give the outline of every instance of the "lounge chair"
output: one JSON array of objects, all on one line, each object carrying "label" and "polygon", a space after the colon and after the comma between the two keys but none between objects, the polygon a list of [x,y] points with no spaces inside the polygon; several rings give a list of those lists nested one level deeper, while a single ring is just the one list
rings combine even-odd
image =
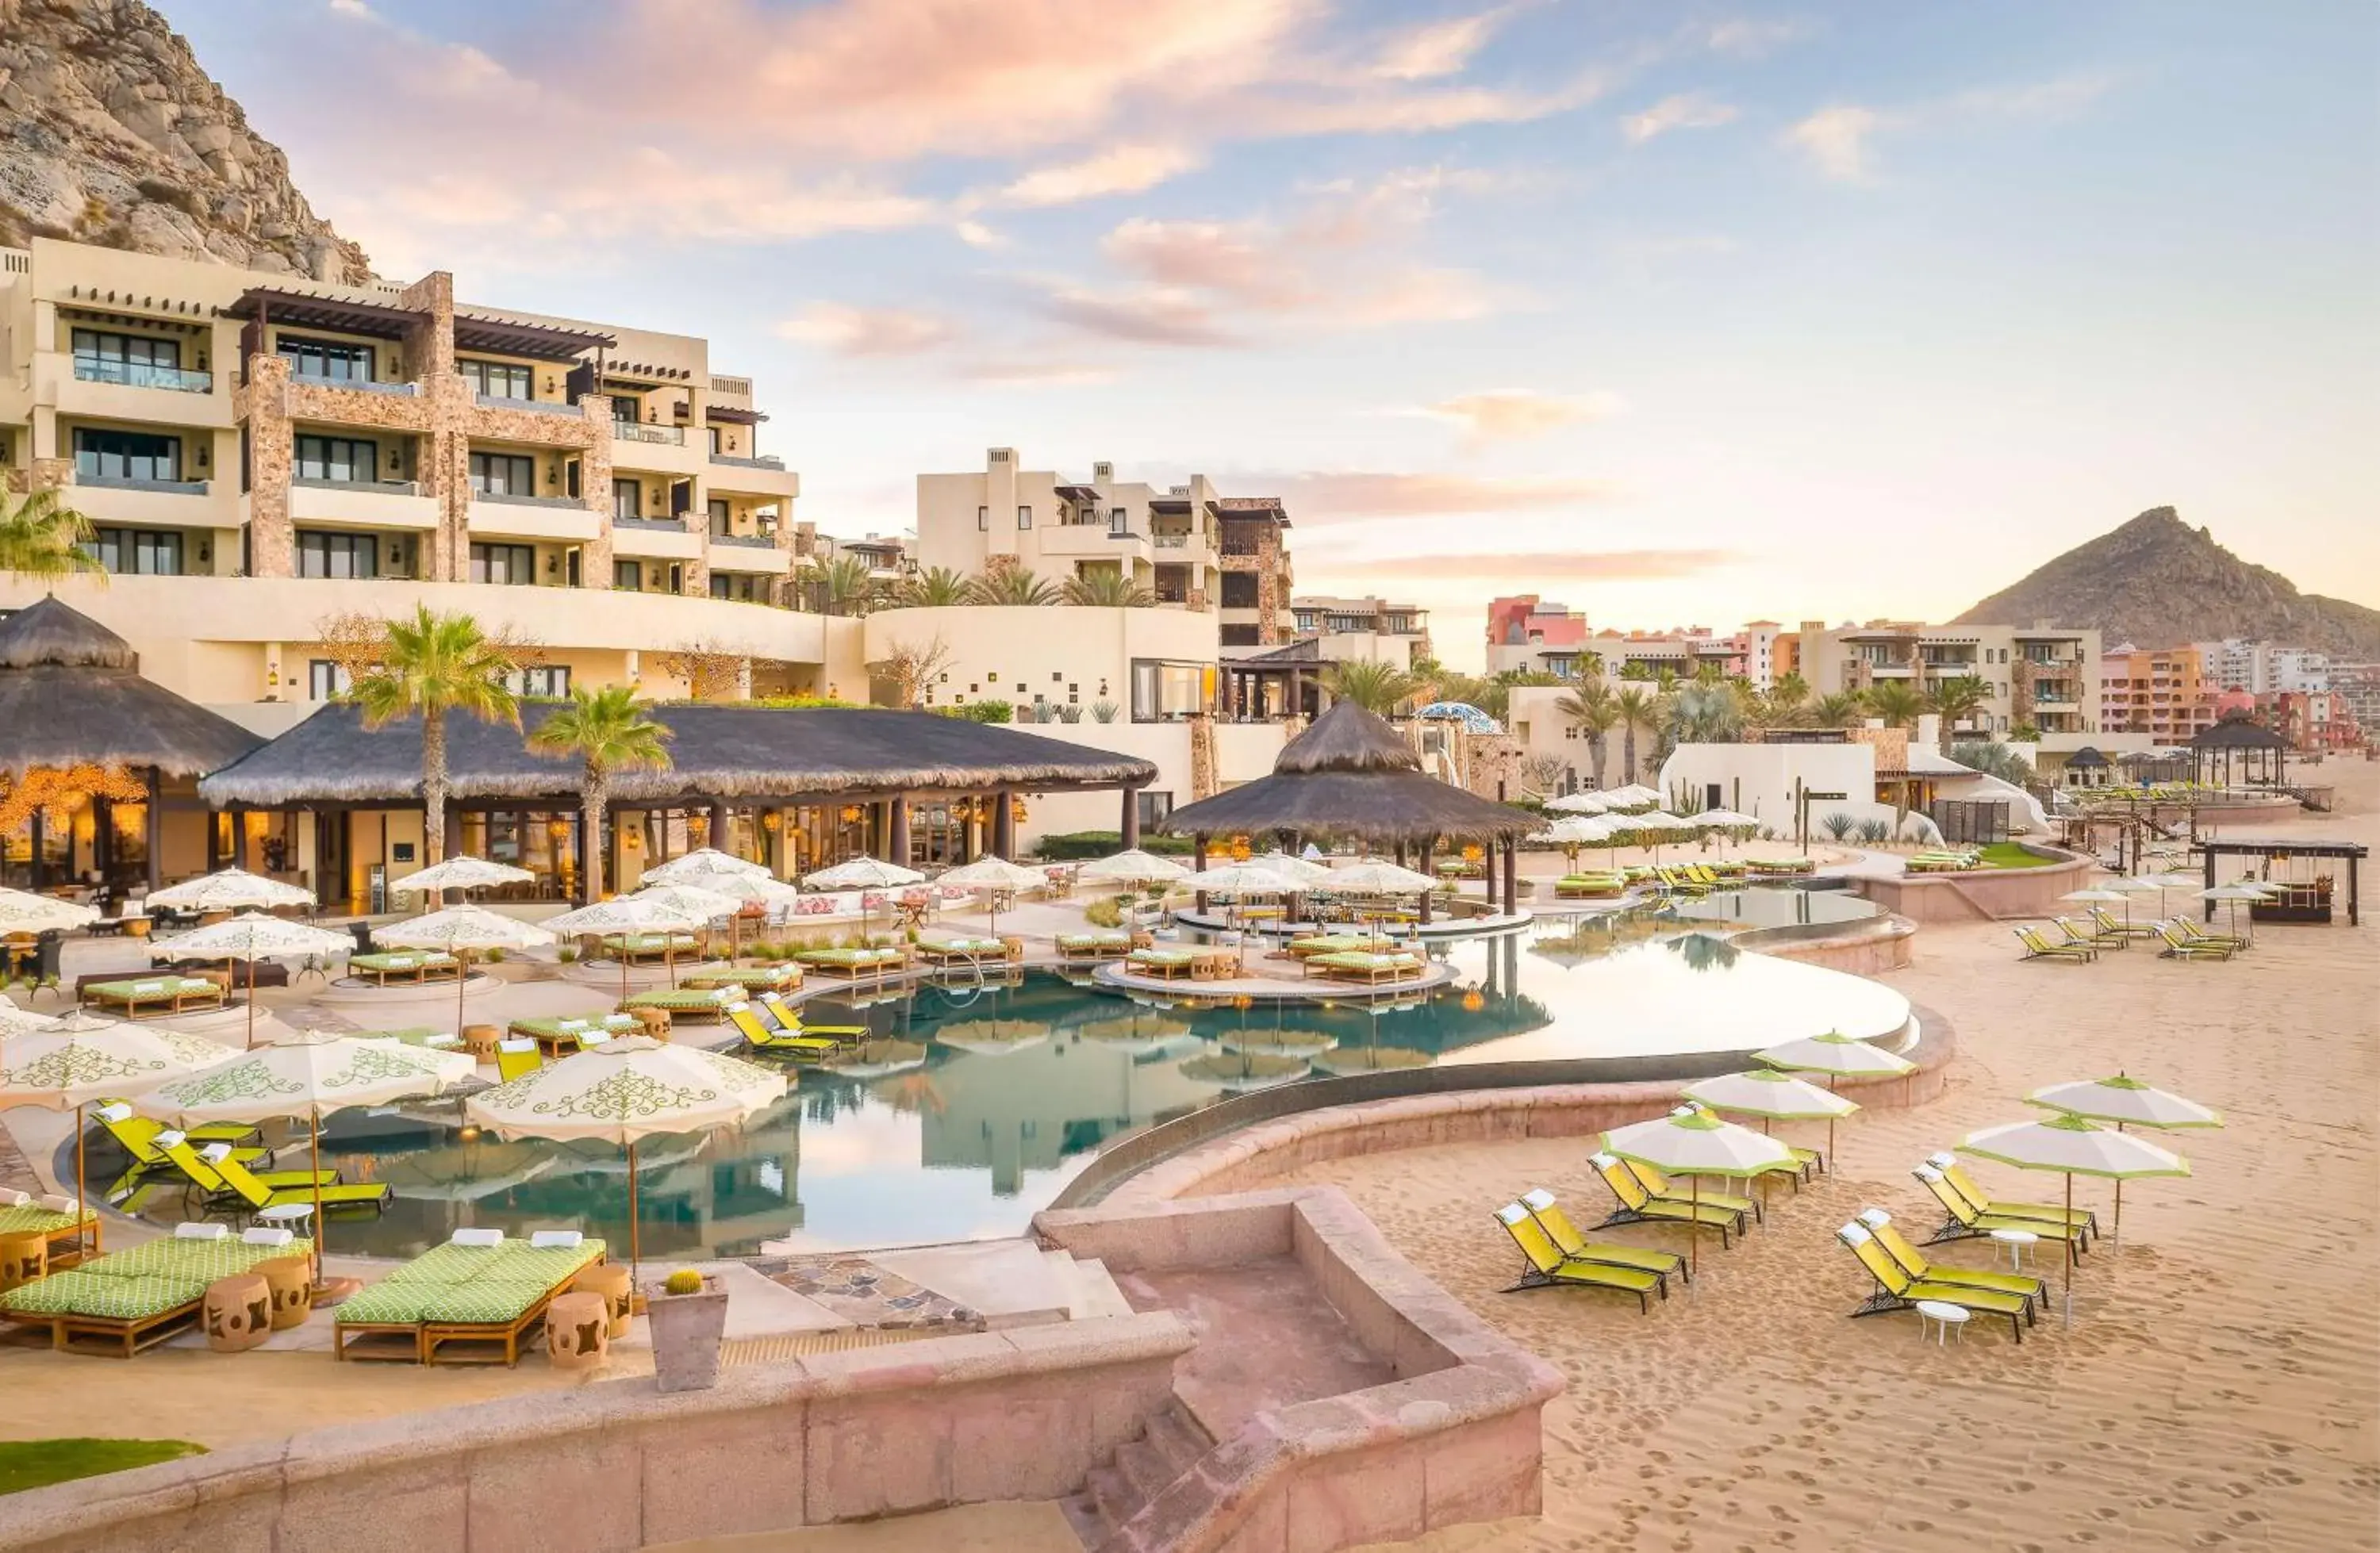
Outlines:
[{"label": "lounge chair", "polygon": [[1384,980],[1399,980],[1419,975],[1424,967],[1421,958],[1409,953],[1354,952],[1351,951],[1307,956],[1302,963],[1303,971],[1309,977],[1318,970],[1328,978],[1360,982],[1370,986]]},{"label": "lounge chair", "polygon": [[360,979],[369,979],[384,988],[392,982],[407,985],[452,979],[464,974],[461,963],[453,955],[440,952],[415,952],[407,953],[352,953],[347,960],[349,974]]},{"label": "lounge chair", "polygon": [[868,1025],[813,1025],[808,1023],[796,1008],[784,1002],[776,994],[765,994],[756,1001],[754,1006],[763,1024],[772,1031],[792,1036],[831,1037],[843,1044],[856,1044],[871,1037],[875,1032]]},{"label": "lounge chair", "polygon": [[1640,1301],[1640,1313],[1649,1313],[1649,1295],[1657,1292],[1667,1299],[1666,1280],[1655,1273],[1604,1263],[1567,1259],[1552,1243],[1544,1229],[1524,1207],[1516,1201],[1496,1210],[1495,1216],[1523,1252],[1525,1263],[1520,1279],[1501,1292],[1563,1286],[1603,1288],[1634,1294]]},{"label": "lounge chair", "polygon": [[2017,1294],[2037,1303],[2046,1299],[2042,1280],[2028,1276],[1932,1263],[1893,1226],[1889,1214],[1879,1208],[1866,1208],[1857,1216],[1857,1221],[1867,1229],[1891,1259],[1912,1280],[1994,1292]]},{"label": "lounge chair", "polygon": [[1876,1281],[1876,1291],[1852,1312],[1853,1318],[1912,1308],[1921,1301],[1939,1302],[1979,1313],[2008,1316],[2015,1340],[2022,1344],[2023,1325],[2038,1319],[2032,1299],[2018,1294],[1975,1289],[1912,1278],[1883,1250],[1868,1229],[1858,1223],[1847,1223],[1837,1231],[1839,1240],[1852,1251]]},{"label": "lounge chair", "polygon": [[426,1253],[339,1305],[334,1320],[334,1353],[337,1357],[424,1363],[517,1363],[525,1335],[540,1320],[552,1297],[566,1289],[583,1268],[605,1259],[605,1244],[570,1231],[541,1231],[522,1242],[492,1231],[457,1231],[455,1239]]},{"label": "lounge chair", "polygon": [[54,1349],[106,1353],[127,1358],[174,1337],[198,1321],[210,1282],[251,1269],[259,1261],[311,1254],[312,1243],[280,1228],[256,1228],[233,1237],[222,1224],[187,1223],[176,1226],[175,1234],[86,1262],[0,1294],[0,1318],[18,1325],[48,1329]]},{"label": "lounge chair", "polygon": [[2170,923],[2157,924],[2157,931],[2166,947],[2159,952],[2159,957],[2185,960],[2206,959],[2227,961],[2239,952],[2234,944],[2193,940],[2184,935]]},{"label": "lounge chair", "polygon": [[2061,1224],[2053,1219],[1982,1212],[1948,1183],[1941,1171],[1929,1165],[1919,1165],[1912,1172],[1944,1207],[1949,1218],[1924,1244],[1936,1244],[1961,1239],[1986,1238],[1998,1230],[2027,1231],[2043,1239],[2064,1241],[2070,1257],[2087,1250],[2087,1228],[2079,1224]]},{"label": "lounge chair", "polygon": [[1815,866],[1815,860],[1806,858],[1779,859],[1776,858],[1747,858],[1743,861],[1747,871],[1755,876],[1774,877],[1788,877],[1814,873]]},{"label": "lounge chair", "polygon": [[1121,929],[1060,934],[1056,938],[1056,945],[1062,957],[1088,959],[1121,957],[1130,953],[1133,935]]},{"label": "lounge chair", "polygon": [[1017,952],[1013,957],[1011,944],[1001,939],[989,937],[956,937],[929,940],[920,939],[915,947],[922,958],[938,965],[957,963],[974,965],[985,962],[1005,962],[1014,957],[1021,958],[1021,944],[1015,947]]},{"label": "lounge chair", "polygon": [[225,1209],[252,1217],[277,1208],[312,1207],[318,1197],[324,1213],[339,1208],[370,1207],[377,1216],[393,1198],[393,1190],[386,1183],[323,1183],[273,1185],[251,1173],[232,1156],[230,1146],[216,1143],[200,1151],[201,1156],[225,1183],[225,1192],[210,1195],[209,1210]]},{"label": "lounge chair", "polygon": [[2078,1225],[2095,1234],[2097,1231],[2095,1212],[2087,1208],[2070,1208],[2055,1204],[2005,1201],[1994,1198],[1981,1188],[1956,1156],[1946,1149],[1928,1157],[1926,1164],[1943,1174],[1950,1187],[1978,1212],[2007,1217],[2046,1219],[2053,1223]]},{"label": "lounge chair", "polygon": [[1706,1201],[1698,1206],[1653,1198],[1623,1161],[1609,1154],[1597,1154],[1591,1159],[1602,1179],[1619,1200],[1621,1206],[1597,1227],[1605,1228],[1634,1222],[1665,1221],[1685,1223],[1701,1228],[1717,1228],[1721,1234],[1723,1249],[1731,1245],[1732,1236],[1743,1231],[1746,1215]]},{"label": "lounge chair", "polygon": [[1177,976],[1192,977],[1203,957],[1198,952],[1177,948],[1149,948],[1131,951],[1126,965],[1132,971],[1170,981]]},{"label": "lounge chair", "polygon": [[747,990],[739,982],[709,989],[657,989],[632,995],[618,1003],[618,1012],[630,1013],[638,1009],[658,1009],[669,1012],[674,1022],[718,1021],[727,1002],[745,1001]]},{"label": "lounge chair", "polygon": [[1284,946],[1286,953],[1292,958],[1303,961],[1316,956],[1346,952],[1362,952],[1378,944],[1379,940],[1370,935],[1327,933],[1293,938]]},{"label": "lounge chair", "polygon": [[543,1055],[536,1039],[526,1037],[514,1037],[498,1041],[496,1050],[496,1062],[500,1083],[508,1083],[543,1066]]},{"label": "lounge chair", "polygon": [[[45,1238],[52,1268],[68,1267],[97,1253],[102,1245],[102,1219],[87,1207],[79,1208],[75,1199],[62,1195],[35,1198],[24,1193],[0,1191],[0,1235],[40,1234]],[[75,1248],[71,1251],[61,1250],[70,1241]]]},{"label": "lounge chair", "polygon": [[2021,926],[2011,929],[2026,952],[2021,959],[2045,958],[2088,962],[2095,960],[2099,950],[2089,943],[2054,942],[2044,938],[2037,928]]},{"label": "lounge chair", "polygon": [[[91,1113],[139,1167],[153,1172],[172,1169],[172,1163],[156,1145],[156,1138],[169,1130],[161,1121],[137,1115],[127,1101],[104,1100]],[[261,1145],[261,1129],[248,1123],[212,1123],[184,1129],[182,1134],[195,1145],[225,1143],[234,1147],[235,1156],[244,1163],[272,1168],[274,1150]]]},{"label": "lounge chair", "polygon": [[632,1014],[616,1013],[600,1017],[545,1017],[515,1019],[506,1025],[511,1037],[531,1040],[543,1053],[556,1058],[610,1038],[641,1033],[644,1025]]},{"label": "lounge chair", "polygon": [[843,948],[839,949],[808,949],[796,952],[795,958],[808,972],[839,978],[856,980],[864,977],[892,974],[905,967],[906,956],[901,950],[890,948]]},{"label": "lounge chair", "polygon": [[797,1061],[820,1061],[835,1053],[841,1043],[829,1037],[793,1033],[769,1028],[750,1004],[739,1003],[726,1010],[727,1019],[752,1049],[789,1056]]},{"label": "lounge chair", "polygon": [[[1622,1160],[1623,1167],[1631,1172],[1652,1199],[1684,1205],[1698,1201],[1704,1204],[1719,1206],[1740,1214],[1750,1214],[1757,1222],[1766,1219],[1757,1195],[1732,1193],[1705,1187],[1696,1192],[1680,1189],[1658,1170],[1633,1160]],[[1798,1178],[1798,1167],[1792,1167],[1791,1171]],[[1790,1168],[1781,1164],[1776,1169],[1784,1170]]]},{"label": "lounge chair", "polygon": [[683,989],[710,989],[732,986],[740,987],[750,992],[795,990],[802,986],[803,974],[799,965],[786,963],[778,965],[741,967],[730,965],[681,974],[680,984]]},{"label": "lounge chair", "polygon": [[144,1009],[177,1013],[194,1009],[217,1008],[225,1003],[225,989],[220,983],[207,978],[171,976],[93,983],[79,989],[82,1002],[120,1009],[127,1019],[140,1018]]},{"label": "lounge chair", "polygon": [[616,961],[623,958],[632,965],[669,958],[678,953],[694,952],[697,940],[689,934],[643,934],[639,935],[610,935],[600,939],[600,949]]},{"label": "lounge chair", "polygon": [[2176,917],[2165,924],[2193,944],[2222,945],[2228,946],[2236,952],[2243,952],[2250,947],[2250,941],[2244,936],[2208,932],[2186,917]]},{"label": "lounge chair", "polygon": [[1628,887],[1626,877],[1619,872],[1569,873],[1555,880],[1554,892],[1557,899],[1597,899],[1612,898],[1624,894]]},{"label": "lounge chair", "polygon": [[1556,1248],[1568,1259],[1628,1268],[1663,1277],[1675,1273],[1690,1282],[1692,1274],[1685,1257],[1676,1253],[1609,1242],[1589,1242],[1568,1218],[1550,1191],[1536,1187],[1518,1199],[1541,1226]]},{"label": "lounge chair", "polygon": [[2077,923],[2072,917],[2058,916],[2050,920],[2062,936],[2053,942],[2085,945],[2095,950],[2105,949],[2122,950],[2128,947],[2130,940],[2119,934],[2108,934],[2093,923]]},{"label": "lounge chair", "polygon": [[2094,905],[2089,908],[2091,918],[2104,933],[2129,939],[2151,940],[2159,936],[2159,925],[2145,922],[2136,923],[2118,918],[2103,905]]},{"label": "lounge chair", "polygon": [[[200,1147],[180,1132],[167,1131],[156,1134],[152,1143],[186,1182],[212,1199],[229,1191],[209,1151],[222,1149],[228,1155],[234,1146],[219,1143]],[[271,1188],[307,1186],[319,1181],[328,1185],[340,1181],[336,1169],[309,1170],[249,1171],[250,1178]]]}]

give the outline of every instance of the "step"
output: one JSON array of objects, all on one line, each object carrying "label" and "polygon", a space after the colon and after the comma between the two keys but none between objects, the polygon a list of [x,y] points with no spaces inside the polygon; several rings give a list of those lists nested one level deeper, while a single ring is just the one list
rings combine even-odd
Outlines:
[{"label": "step", "polygon": [[1086,1486],[1099,1514],[1111,1526],[1122,1526],[1140,1509],[1144,1501],[1134,1490],[1129,1480],[1118,1466],[1103,1465],[1091,1469]]},{"label": "step", "polygon": [[1075,1266],[1076,1280],[1086,1294],[1082,1304],[1072,1311],[1075,1319],[1135,1315],[1135,1309],[1099,1259],[1077,1259]]},{"label": "step", "polygon": [[1084,1548],[1096,1548],[1107,1540],[1115,1528],[1099,1510],[1095,1497],[1087,1489],[1067,1497],[1059,1502],[1062,1512]]},{"label": "step", "polygon": [[1146,1437],[1125,1443],[1115,1451],[1114,1465],[1129,1486],[1134,1500],[1133,1509],[1135,1512],[1181,1474],[1167,1459],[1162,1446]]},{"label": "step", "polygon": [[1173,1477],[1182,1475],[1213,1447],[1213,1441],[1177,1398],[1150,1421],[1147,1438],[1171,1465]]}]

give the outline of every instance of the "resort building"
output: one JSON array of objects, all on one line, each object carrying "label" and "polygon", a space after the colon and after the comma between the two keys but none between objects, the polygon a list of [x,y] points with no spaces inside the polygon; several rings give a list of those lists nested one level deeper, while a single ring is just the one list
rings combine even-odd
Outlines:
[{"label": "resort building", "polygon": [[[322,641],[332,622],[432,609],[463,611],[534,649],[519,689],[557,695],[575,684],[638,683],[661,696],[691,692],[689,649],[737,665],[721,683],[736,693],[788,694],[861,685],[857,625],[795,612],[792,580],[816,537],[793,518],[800,478],[763,448],[750,380],[712,370],[705,340],[480,306],[458,299],[451,275],[350,287],[36,237],[29,249],[0,250],[0,480],[16,491],[56,486],[92,522],[108,587],[71,582],[58,591],[128,640],[146,675],[176,693],[272,733],[339,691],[345,675]],[[30,602],[38,588],[0,577],[0,610]]]},{"label": "resort building", "polygon": [[2148,651],[2126,643],[2108,650],[2100,661],[2101,732],[2147,734],[2160,746],[2180,745],[2214,723],[2216,697],[2224,686],[2207,678],[2202,649],[2192,645]]},{"label": "resort building", "polygon": [[2321,691],[2332,688],[2332,665],[2327,654],[2312,649],[2240,638],[2192,644],[2205,664],[2206,676],[2216,690],[2238,688],[2258,696],[2283,691]]},{"label": "resort building", "polygon": [[1372,598],[1350,599],[1309,595],[1293,598],[1292,606],[1297,639],[1316,641],[1322,661],[1330,662],[1378,661],[1403,670],[1433,656],[1427,611],[1420,606]]},{"label": "resort building", "polygon": [[2333,690],[2302,691],[2283,689],[2256,697],[2259,713],[2265,724],[2287,737],[2293,748],[2307,752],[2338,750],[2352,746],[2362,740],[2362,731],[2345,697]]},{"label": "resort building", "polygon": [[2358,725],[2367,744],[2380,732],[2380,662],[2339,662],[2329,665],[2333,691],[2340,698],[2350,719]]},{"label": "resort building", "polygon": [[1528,595],[1498,598],[1490,602],[1487,623],[1486,662],[1488,673],[1525,673],[1574,680],[1597,674],[1623,678],[1654,678],[1663,672],[1689,679],[1707,665],[1731,676],[1750,677],[1757,688],[1767,688],[1775,673],[1775,647],[1779,632],[1775,623],[1763,621],[1724,637],[1700,625],[1660,631],[1590,631],[1585,613]]},{"label": "resort building", "polygon": [[1815,696],[1862,690],[1885,683],[1900,683],[1929,694],[1945,679],[1973,676],[1987,686],[1986,698],[1973,720],[1978,732],[2004,734],[2027,726],[2050,736],[2099,732],[2102,644],[2097,630],[2065,628],[2042,621],[2029,627],[1985,625],[1932,625],[1912,622],[1878,621],[1830,629],[1821,622],[1803,622],[1797,637],[1797,668]]}]

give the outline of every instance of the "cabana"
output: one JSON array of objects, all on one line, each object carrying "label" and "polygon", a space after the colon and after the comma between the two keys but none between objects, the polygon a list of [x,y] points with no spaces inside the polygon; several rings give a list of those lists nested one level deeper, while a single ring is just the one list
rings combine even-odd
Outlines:
[{"label": "cabana", "polygon": [[197,873],[196,832],[204,825],[207,872],[216,868],[214,827],[206,825],[191,784],[196,778],[249,754],[262,742],[246,729],[139,675],[137,656],[124,638],[52,596],[0,620],[0,834],[30,829],[29,868],[21,879],[2,880],[41,892],[92,874],[108,889],[157,888],[164,881],[164,814],[175,810],[186,822],[176,826]]},{"label": "cabana", "polygon": [[[1517,843],[1542,822],[1530,813],[1488,800],[1422,773],[1417,752],[1383,720],[1349,701],[1339,701],[1281,750],[1271,775],[1173,810],[1159,827],[1168,833],[1194,837],[1196,869],[1204,869],[1208,837],[1277,835],[1291,851],[1311,837],[1345,837],[1377,848],[1394,847],[1402,863],[1407,847],[1417,848],[1419,871],[1429,872],[1432,852],[1440,842],[1475,842],[1501,852],[1501,910],[1517,911]],[[1490,869],[1489,899],[1495,901],[1497,873]],[[1427,921],[1430,896],[1423,894],[1422,916]]]},{"label": "cabana", "polygon": [[[2345,862],[2347,874],[2346,907],[2350,925],[2360,925],[2360,863],[2370,855],[2364,843],[2325,839],[2267,840],[2232,838],[2202,842],[2205,888],[2217,888],[2217,859],[2227,855],[2252,860],[2254,882],[2267,886],[2274,899],[2251,904],[2251,920],[2267,922],[2329,923],[2334,916],[2332,877],[2320,867],[2325,860]],[[2211,921],[2216,903],[2204,902],[2204,916]]]},{"label": "cabana", "polygon": [[[627,887],[643,867],[703,843],[762,863],[780,877],[808,872],[862,854],[906,863],[912,807],[934,805],[981,812],[964,826],[963,851],[1005,855],[1014,848],[1014,798],[1032,794],[1120,789],[1125,845],[1137,844],[1137,791],[1158,776],[1152,762],[966,720],[891,710],[781,708],[733,703],[661,704],[650,714],[671,731],[669,767],[613,775],[606,878]],[[200,793],[218,807],[313,811],[317,823],[316,866],[326,880],[345,880],[387,830],[368,816],[419,815],[422,731],[417,718],[368,730],[357,707],[335,703],[200,783]],[[453,716],[445,725],[450,784],[444,852],[502,856],[536,871],[542,898],[582,893],[586,855],[578,820],[578,760],[533,752],[527,740],[555,708],[524,704],[521,728]]]},{"label": "cabana", "polygon": [[2233,712],[2194,736],[2190,743],[2198,782],[2228,786],[2239,783],[2278,786],[2285,784],[2289,741],[2283,734],[2254,722],[2243,712]]}]

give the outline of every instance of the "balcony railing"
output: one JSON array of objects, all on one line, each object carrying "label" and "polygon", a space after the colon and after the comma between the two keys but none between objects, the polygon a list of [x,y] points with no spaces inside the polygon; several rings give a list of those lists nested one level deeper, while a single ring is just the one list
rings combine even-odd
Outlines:
[{"label": "balcony railing", "polygon": [[723,534],[713,532],[709,536],[712,543],[749,548],[775,548],[776,540],[773,535],[751,535]]},{"label": "balcony railing", "polygon": [[783,460],[778,455],[741,456],[714,452],[708,456],[710,463],[733,467],[781,471],[784,469]]},{"label": "balcony railing", "polygon": [[176,495],[206,496],[210,489],[210,482],[205,480],[164,479],[78,472],[74,483],[80,487],[143,491]]},{"label": "balcony railing", "polygon": [[79,355],[74,358],[74,377],[79,381],[201,394],[212,393],[214,385],[213,373],[173,366]]},{"label": "balcony railing", "polygon": [[418,496],[423,493],[418,481],[388,481],[370,479],[343,479],[334,478],[297,476],[291,479],[291,486],[334,491],[361,491],[387,495]]},{"label": "balcony railing", "polygon": [[419,386],[414,382],[384,382],[372,380],[312,373],[298,370],[293,366],[291,382],[307,385],[347,389],[396,396],[416,396]]},{"label": "balcony railing", "polygon": [[585,510],[585,504],[581,499],[565,496],[545,496],[530,494],[490,491],[474,488],[470,500],[508,504],[572,510]]},{"label": "balcony railing", "polygon": [[515,410],[583,419],[583,411],[576,404],[500,395],[481,392],[475,394],[476,403],[482,407]]},{"label": "balcony railing", "polygon": [[710,392],[716,394],[742,397],[749,397],[753,386],[751,378],[714,374],[710,378]]},{"label": "balcony railing", "polygon": [[652,517],[615,516],[613,521],[615,528],[643,531],[672,532],[683,533],[688,531],[688,526],[683,519]]},{"label": "balcony railing", "polygon": [[613,429],[615,439],[663,444],[683,445],[686,440],[684,428],[623,420],[613,420]]},{"label": "balcony railing", "polygon": [[1193,536],[1185,534],[1156,534],[1151,537],[1151,543],[1155,549],[1186,549],[1190,545]]}]

